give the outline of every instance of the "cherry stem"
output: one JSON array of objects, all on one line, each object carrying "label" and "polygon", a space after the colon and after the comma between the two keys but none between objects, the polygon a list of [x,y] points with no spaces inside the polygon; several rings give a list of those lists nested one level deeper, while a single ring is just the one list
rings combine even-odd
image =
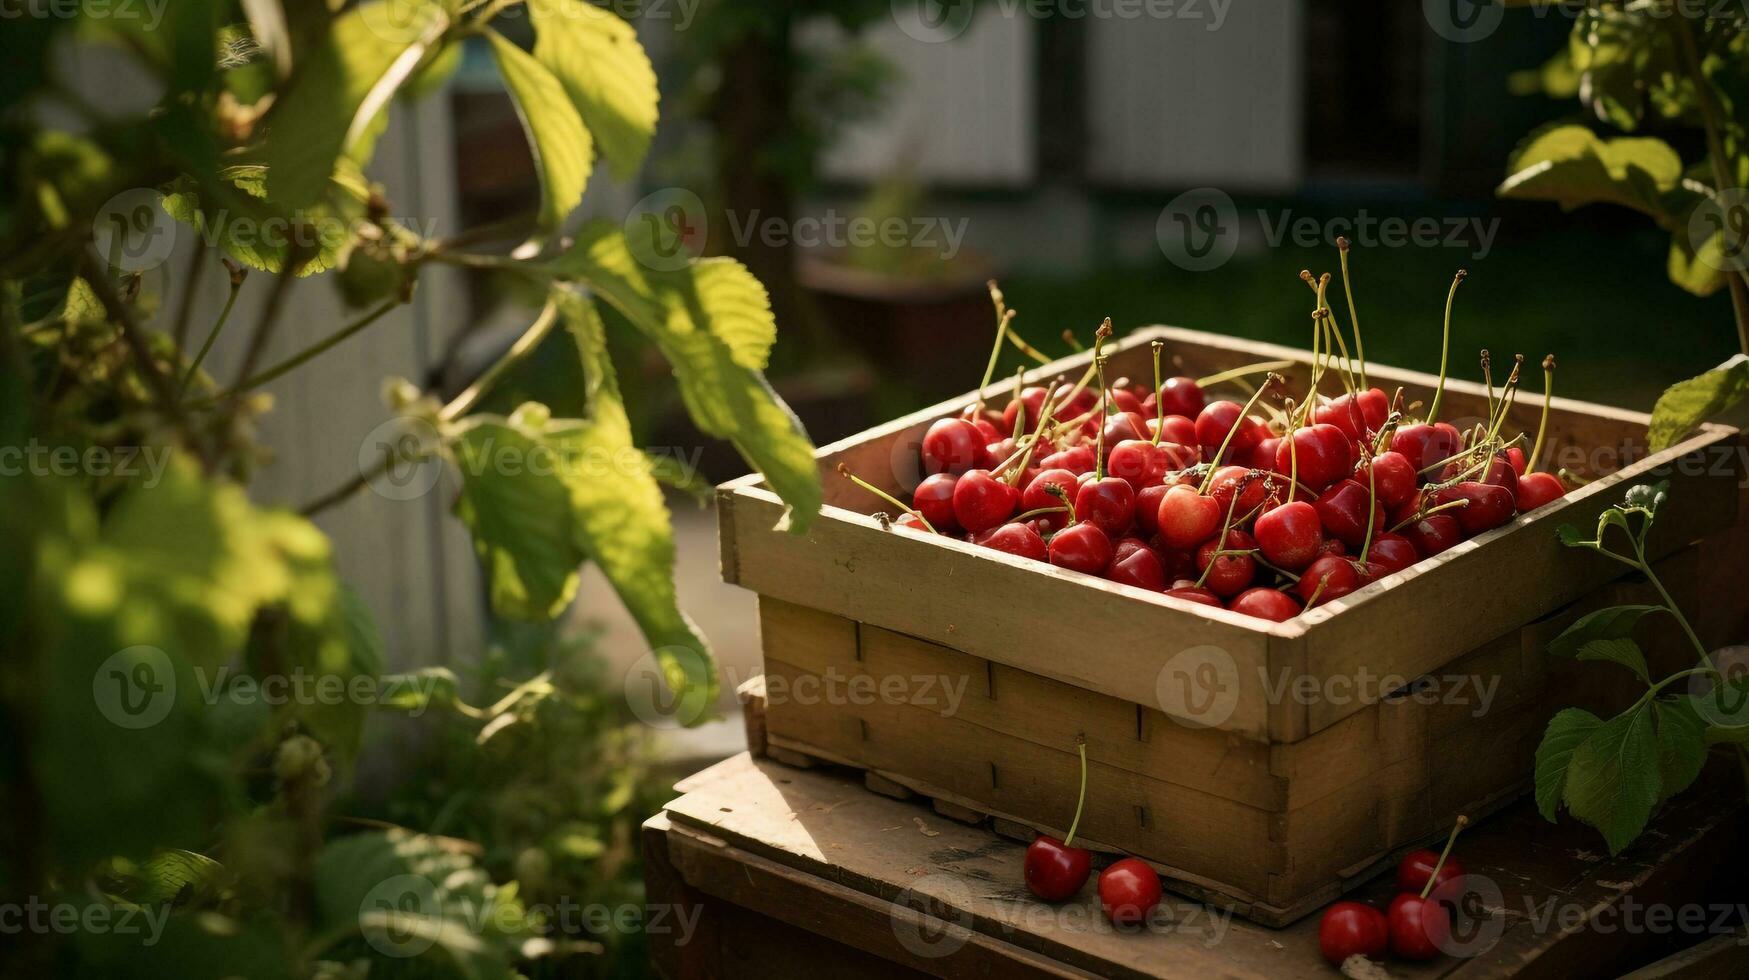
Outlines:
[{"label": "cherry stem", "polygon": [[1221,556],[1236,553],[1223,550],[1234,521],[1234,514],[1240,498],[1251,479],[1247,477],[1234,487],[1233,494],[1230,500],[1228,510],[1220,533],[1216,540],[1217,544],[1208,564],[1202,571],[1196,582],[1197,587],[1202,587]]},{"label": "cherry stem", "polygon": [[1067,513],[1069,508],[1063,507],[1043,507],[1021,513],[1011,519],[1006,523],[1019,523],[1030,519],[1048,514]]},{"label": "cherry stem", "polygon": [[1466,815],[1459,815],[1456,819],[1454,826],[1442,851],[1419,897],[1425,900],[1430,893],[1446,860],[1450,854],[1459,833],[1469,823]]},{"label": "cherry stem", "polygon": [[[1294,438],[1296,427],[1290,424],[1287,428],[1285,436],[1289,444],[1290,458],[1290,486],[1286,503],[1294,502],[1296,492],[1298,488],[1297,473],[1297,442]],[[1289,418],[1293,418],[1292,405],[1291,399],[1288,403],[1289,407]]]},{"label": "cherry stem", "polygon": [[1349,269],[1349,257],[1350,245],[1346,237],[1338,237],[1337,242],[1344,288],[1351,319],[1351,324],[1356,340],[1356,355],[1360,378],[1360,386],[1363,391],[1369,389],[1363,343],[1355,304],[1352,291]]},{"label": "cherry stem", "polygon": [[[1014,390],[1013,399],[1017,407],[1016,417],[1014,425],[1014,431],[1018,432],[1026,430],[1026,410],[1023,398],[1024,368],[1017,368],[1014,380]],[[1041,410],[1043,405],[1041,401]]]},{"label": "cherry stem", "polygon": [[1252,557],[1255,562],[1265,568],[1287,579],[1296,584],[1300,579],[1300,575],[1274,565],[1264,559],[1261,554],[1254,554]]},{"label": "cherry stem", "polygon": [[1389,533],[1394,533],[1434,515],[1449,510],[1456,509],[1469,506],[1470,501],[1466,498],[1446,502],[1425,510],[1418,510],[1418,512],[1390,529]]},{"label": "cherry stem", "polygon": [[1515,355],[1515,364],[1502,389],[1501,396],[1497,411],[1485,436],[1486,440],[1492,441],[1496,438],[1516,400],[1516,393],[1520,381],[1523,361],[1523,355]]},{"label": "cherry stem", "polygon": [[1157,403],[1155,432],[1153,433],[1152,444],[1158,446],[1163,429],[1164,407],[1163,400],[1161,396],[1162,388],[1161,356],[1164,344],[1157,340],[1151,343],[1155,399]]},{"label": "cherry stem", "polygon": [[1352,393],[1355,389],[1354,378],[1348,350],[1340,326],[1336,323],[1333,310],[1327,302],[1327,290],[1330,280],[1329,273],[1324,273],[1318,280],[1318,301],[1324,312],[1325,327],[1333,339],[1340,354],[1339,368],[1340,378],[1343,382],[1345,391]]},{"label": "cherry stem", "polygon": [[1000,291],[992,287],[992,296],[997,306],[997,329],[995,341],[979,389],[977,408],[981,410],[986,400],[987,389],[993,378],[1010,324],[1017,314],[1003,305]]},{"label": "cherry stem", "polygon": [[1449,291],[1445,309],[1442,341],[1441,366],[1435,395],[1425,422],[1430,425],[1436,421],[1441,406],[1448,369],[1448,361],[1451,331],[1451,315],[1457,289],[1467,276],[1467,272],[1461,268],[1456,273]]},{"label": "cherry stem", "polygon": [[1080,764],[1080,786],[1076,811],[1068,832],[1063,842],[1065,847],[1070,846],[1076,834],[1085,804],[1088,767],[1086,755],[1086,740],[1084,735],[1077,735],[1077,747]]},{"label": "cherry stem", "polygon": [[1093,349],[1094,364],[1090,364],[1082,376],[1063,399],[1062,404],[1066,405],[1076,397],[1095,376],[1096,366],[1104,341],[1113,334],[1111,320],[1107,316],[1095,334],[1095,341]]},{"label": "cherry stem", "polygon": [[1067,346],[1075,353],[1085,352],[1086,348],[1078,339],[1070,329],[1065,329],[1062,333],[1062,339]]},{"label": "cherry stem", "polygon": [[1330,573],[1325,573],[1319,580],[1312,594],[1306,601],[1305,607],[1308,611],[1315,606],[1328,584],[1330,577]]},{"label": "cherry stem", "polygon": [[903,503],[893,496],[852,473],[845,464],[840,463],[837,468],[838,472],[859,487],[880,498],[903,512],[914,516],[932,533],[939,533],[923,514],[914,508]]},{"label": "cherry stem", "polygon": [[1491,422],[1495,416],[1496,411],[1491,372],[1491,357],[1488,349],[1484,348],[1480,353],[1480,364],[1484,381],[1486,404],[1486,418]]},{"label": "cherry stem", "polygon": [[1110,413],[1110,391],[1105,382],[1105,364],[1107,357],[1095,357],[1095,368],[1101,391],[1100,423],[1096,435],[1096,461],[1095,478],[1102,481],[1105,477],[1105,435],[1106,421]]},{"label": "cherry stem", "polygon": [[1554,354],[1549,354],[1543,359],[1542,366],[1545,377],[1542,411],[1536,438],[1526,464],[1527,473],[1535,470],[1544,444],[1551,409],[1553,381],[1556,364]]},{"label": "cherry stem", "polygon": [[1271,373],[1266,378],[1264,382],[1248,401],[1230,428],[1213,458],[1210,469],[1198,490],[1199,495],[1206,495],[1219,462],[1222,458],[1239,428],[1246,423],[1251,411],[1263,395],[1275,384],[1281,381],[1281,376]]},{"label": "cherry stem", "polygon": [[1208,387],[1240,379],[1255,374],[1283,371],[1293,367],[1296,362],[1291,360],[1274,360],[1246,365],[1196,379],[1198,387]]},{"label": "cherry stem", "polygon": [[1076,525],[1079,521],[1073,503],[1066,489],[1056,483],[1048,483],[1044,488],[1047,493],[1061,501],[1069,517],[1069,521],[1065,527]]}]

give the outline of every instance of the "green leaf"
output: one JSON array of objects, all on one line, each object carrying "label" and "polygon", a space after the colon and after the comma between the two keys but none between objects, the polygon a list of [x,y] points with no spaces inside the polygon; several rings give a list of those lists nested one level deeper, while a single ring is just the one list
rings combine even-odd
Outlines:
[{"label": "green leaf", "polygon": [[1602,723],[1601,719],[1582,709],[1571,708],[1562,710],[1550,722],[1535,755],[1534,779],[1537,807],[1544,818],[1552,822],[1565,789],[1570,763],[1575,751]]},{"label": "green leaf", "polygon": [[581,230],[575,244],[552,265],[557,274],[586,282],[605,301],[656,343],[672,366],[689,413],[704,432],[729,440],[789,506],[789,529],[802,534],[819,511],[823,497],[812,446],[801,424],[761,374],[776,332],[765,289],[738,263],[725,259],[708,260],[673,272],[655,270],[637,261],[635,249],[616,225],[595,221]]},{"label": "green leaf", "polygon": [[317,202],[301,213],[296,229],[263,200],[266,169],[258,165],[229,166],[221,174],[224,186],[203,186],[185,175],[168,186],[163,205],[167,214],[215,242],[234,260],[254,269],[280,274],[293,241],[312,244],[315,250],[296,271],[299,278],[325,272],[339,265],[357,224],[364,217],[370,188],[354,162],[342,159]]},{"label": "green leaf", "polygon": [[542,184],[543,200],[537,223],[538,233],[551,233],[559,229],[568,215],[580,204],[593,164],[594,151],[591,136],[558,79],[543,64],[497,33],[486,31],[502,77],[513,98],[524,127]]},{"label": "green leaf", "polygon": [[635,450],[606,343],[605,330],[594,305],[561,288],[553,294],[581,354],[587,387],[589,422],[554,426],[547,437],[581,463],[599,462],[606,466],[567,467],[578,543],[603,572],[643,632],[671,689],[682,699],[676,715],[686,725],[704,721],[716,699],[718,683],[710,650],[693,623],[679,610],[673,582],[674,545],[669,514],[647,457]]},{"label": "green leaf", "polygon": [[173,903],[179,906],[201,905],[216,898],[225,881],[225,871],[220,863],[204,855],[185,850],[171,849],[156,853],[139,868],[139,880],[144,889],[139,893],[129,895],[130,899],[140,904]]},{"label": "green leaf", "polygon": [[1677,152],[1661,139],[1629,137],[1602,140],[1582,125],[1560,125],[1532,135],[1513,154],[1508,165],[1509,175],[1496,191],[1501,197],[1554,201],[1567,210],[1594,203],[1611,203],[1639,210],[1663,222],[1670,220],[1663,203],[1664,195],[1675,188],[1682,175],[1682,161]]},{"label": "green leaf", "polygon": [[1588,5],[1577,14],[1569,45],[1573,67],[1581,76],[1580,98],[1598,118],[1628,132],[1636,129],[1651,109],[1664,118],[1681,118],[1695,112],[1692,89],[1678,59],[1673,32],[1664,26],[1663,19],[1611,7]]},{"label": "green leaf", "polygon": [[529,12],[537,35],[533,56],[557,77],[597,143],[614,174],[622,180],[629,180],[640,167],[656,131],[659,95],[656,75],[634,29],[624,20],[583,0],[529,0]]},{"label": "green leaf", "polygon": [[1649,484],[1639,484],[1629,488],[1626,492],[1622,506],[1626,510],[1643,512],[1648,521],[1656,516],[1668,497],[1669,484],[1667,480]]},{"label": "green leaf", "polygon": [[377,966],[412,958],[436,976],[488,980],[510,980],[520,939],[533,931],[513,885],[497,886],[455,841],[393,830],[355,834],[329,842],[317,856],[313,876],[318,933],[354,937],[351,944],[327,951],[330,957],[342,961],[368,956]]},{"label": "green leaf", "polygon": [[1679,697],[1671,700],[1655,702],[1660,775],[1660,801],[1670,798],[1688,787],[1698,776],[1706,760],[1707,752],[1706,734],[1707,726],[1687,697]]},{"label": "green leaf", "polygon": [[374,676],[382,673],[386,659],[383,642],[371,611],[359,594],[351,587],[342,583],[340,590],[341,613],[345,639],[351,655],[352,664],[356,673]]},{"label": "green leaf", "polygon": [[1636,624],[1644,615],[1665,609],[1657,605],[1619,605],[1596,610],[1581,617],[1549,644],[1550,653],[1561,656],[1576,656],[1581,646],[1592,641],[1631,637]]},{"label": "green leaf", "polygon": [[1602,724],[1571,754],[1564,797],[1569,813],[1603,833],[1611,855],[1618,854],[1641,833],[1659,799],[1662,783],[1659,750],[1651,711],[1642,704]]},{"label": "green leaf", "polygon": [[1599,542],[1596,537],[1587,538],[1571,525],[1563,524],[1557,528],[1557,536],[1563,545],[1570,547],[1579,547],[1594,546]]},{"label": "green leaf", "polygon": [[421,61],[426,49],[450,24],[443,4],[434,0],[371,0],[335,18],[324,38],[299,60],[292,77],[263,121],[267,131],[259,160],[267,166],[267,199],[287,212],[305,208],[317,199],[343,151],[377,115]]},{"label": "green leaf", "polygon": [[[574,598],[584,555],[576,543],[570,491],[551,466],[552,450],[512,421],[483,416],[472,420],[451,445],[462,479],[462,491],[456,503],[456,513],[473,534],[476,551],[487,575],[493,609],[503,616],[545,622],[557,616]],[[549,466],[531,465],[545,459]]]},{"label": "green leaf", "polygon": [[1615,663],[1630,669],[1646,683],[1650,684],[1649,671],[1643,654],[1635,641],[1630,638],[1606,638],[1590,640],[1579,647],[1574,655],[1579,661],[1605,661]]},{"label": "green leaf", "polygon": [[1749,355],[1738,354],[1720,367],[1671,386],[1659,398],[1653,410],[1649,436],[1650,449],[1660,451],[1678,443],[1702,423],[1731,408],[1749,395]]}]

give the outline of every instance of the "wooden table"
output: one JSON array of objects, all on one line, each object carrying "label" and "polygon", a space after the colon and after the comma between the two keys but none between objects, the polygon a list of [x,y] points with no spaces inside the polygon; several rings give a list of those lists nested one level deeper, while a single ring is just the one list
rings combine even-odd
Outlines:
[{"label": "wooden table", "polygon": [[[1100,916],[1092,883],[1066,906],[1047,906],[1033,899],[1022,884],[1022,846],[981,827],[957,823],[920,804],[875,795],[847,772],[796,769],[744,753],[680,782],[681,795],[643,828],[650,903],[671,906],[670,921],[697,916],[694,931],[651,929],[653,968],[666,977],[1064,977],[1330,977],[1338,973],[1317,956],[1317,915],[1280,930],[1267,929],[1168,893],[1166,922],[1145,933],[1118,933]],[[1711,772],[1705,783],[1660,811],[1648,833],[1619,857],[1608,858],[1595,831],[1569,822],[1550,826],[1526,800],[1466,832],[1461,849],[1470,872],[1495,883],[1481,920],[1493,941],[1469,959],[1446,957],[1426,965],[1390,960],[1382,977],[1614,976],[1669,956],[1644,976],[1749,976],[1749,936],[1742,933],[1735,903],[1749,901],[1743,878],[1741,784],[1733,772]],[[1353,896],[1384,907],[1394,889],[1382,879]],[[1685,933],[1676,927],[1685,905],[1701,927]]]}]

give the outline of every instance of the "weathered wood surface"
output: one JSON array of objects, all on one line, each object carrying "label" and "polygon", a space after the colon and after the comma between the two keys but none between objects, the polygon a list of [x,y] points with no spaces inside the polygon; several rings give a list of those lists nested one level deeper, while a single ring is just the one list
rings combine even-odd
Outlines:
[{"label": "weathered wood surface", "polygon": [[[800,772],[742,755],[688,779],[688,790],[646,828],[646,852],[658,847],[652,902],[673,894],[736,911],[700,929],[695,943],[679,949],[657,943],[657,966],[669,976],[816,976],[843,961],[846,976],[1036,976],[1320,978],[1336,975],[1317,955],[1315,916],[1284,930],[1269,930],[1168,892],[1164,924],[1144,932],[1116,933],[1100,915],[1092,885],[1064,906],[1043,906],[1026,892],[1021,877],[1022,844],[940,817],[919,801],[902,802],[867,792],[857,780],[829,771]],[[1615,859],[1606,856],[1594,831],[1568,822],[1548,825],[1526,804],[1515,806],[1467,831],[1460,849],[1470,871],[1498,888],[1499,933],[1469,958],[1444,957],[1426,965],[1389,961],[1390,976],[1455,978],[1616,976],[1709,936],[1622,926],[1631,907],[1645,924],[1645,903],[1701,908],[1741,901],[1743,806],[1735,772],[1712,770],[1701,784],[1660,811],[1644,838]],[[1383,907],[1394,887],[1381,879],[1352,895]],[[786,927],[806,959],[772,945],[775,925]],[[721,922],[758,924],[739,943]],[[668,965],[688,957],[691,969],[675,973]],[[889,963],[885,973],[871,967],[870,958]]]}]

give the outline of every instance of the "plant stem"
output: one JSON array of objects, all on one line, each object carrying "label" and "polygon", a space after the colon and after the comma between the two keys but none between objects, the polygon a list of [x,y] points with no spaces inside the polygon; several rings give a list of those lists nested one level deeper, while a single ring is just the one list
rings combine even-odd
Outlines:
[{"label": "plant stem", "polygon": [[1356,355],[1359,372],[1361,391],[1369,388],[1363,344],[1356,307],[1353,296],[1348,262],[1350,250],[1348,240],[1344,237],[1338,239],[1340,262],[1344,288],[1351,319],[1351,325],[1356,341]]},{"label": "plant stem", "polygon": [[[1728,160],[1720,133],[1719,111],[1714,101],[1715,94],[1701,64],[1692,29],[1687,17],[1678,12],[1673,18],[1688,75],[1695,89],[1700,110],[1717,192],[1722,194],[1734,186],[1727,164]],[[1740,270],[1728,277],[1740,347],[1745,354],[1749,354],[1749,284],[1749,270]]]},{"label": "plant stem", "polygon": [[115,290],[108,277],[108,272],[92,250],[87,249],[81,256],[85,278],[110,318],[117,324],[143,378],[165,415],[179,424],[182,418],[181,406],[169,377],[163,372],[151,353],[142,328],[133,311]]},{"label": "plant stem", "polygon": [[229,296],[216,322],[209,332],[199,351],[188,367],[180,382],[178,389],[179,398],[186,396],[187,389],[227,323],[236,303],[241,287],[241,280],[234,278],[231,283]]},{"label": "plant stem", "polygon": [[239,383],[223,394],[208,401],[216,401],[238,395],[268,383],[292,371],[329,350],[368,327],[400,305],[399,299],[391,299],[367,315],[307,349],[264,371]]},{"label": "plant stem", "polygon": [[1451,315],[1457,289],[1466,276],[1466,272],[1460,269],[1454,277],[1445,308],[1442,342],[1441,365],[1435,395],[1425,420],[1426,424],[1431,425],[1436,421],[1442,402],[1448,367]]},{"label": "plant stem", "polygon": [[[297,272],[312,255],[309,247],[299,246],[288,253],[280,274],[276,276],[253,334],[250,338],[238,375],[240,379],[252,379],[276,328],[287,294],[297,279]],[[242,387],[240,382],[233,394]]]},{"label": "plant stem", "polygon": [[1460,814],[1457,819],[1445,845],[1420,895],[1423,900],[1428,896],[1439,873],[1450,854],[1459,833],[1468,823],[1468,817]]},{"label": "plant stem", "polygon": [[557,304],[549,299],[539,316],[509,350],[442,410],[439,417],[441,421],[449,422],[466,414],[514,367],[524,359],[545,340],[559,320]]},{"label": "plant stem", "polygon": [[179,352],[185,350],[188,329],[193,305],[205,269],[207,257],[204,248],[197,248],[192,256],[189,268],[183,283],[183,295],[172,333]]}]

